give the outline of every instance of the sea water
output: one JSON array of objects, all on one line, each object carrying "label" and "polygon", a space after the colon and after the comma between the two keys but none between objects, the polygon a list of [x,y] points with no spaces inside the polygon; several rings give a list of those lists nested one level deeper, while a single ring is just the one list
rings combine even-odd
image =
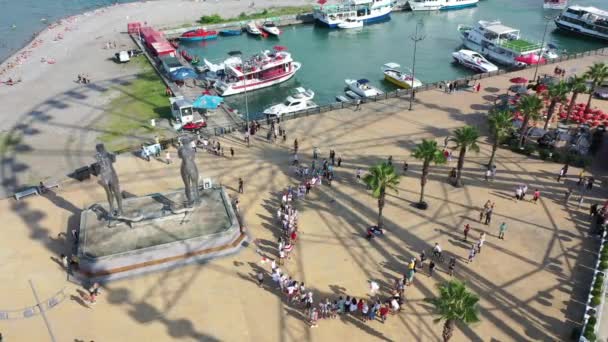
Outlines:
[{"label": "sea water", "polygon": [[[347,30],[329,29],[315,25],[303,25],[284,27],[280,37],[261,39],[245,34],[233,37],[220,37],[214,41],[191,43],[183,46],[192,54],[217,62],[226,58],[229,51],[240,50],[245,57],[277,45],[286,46],[295,60],[302,63],[302,68],[292,79],[279,85],[247,93],[248,107],[252,117],[258,116],[262,110],[272,104],[283,101],[291,89],[299,86],[312,89],[316,93],[314,101],[321,105],[335,102],[336,95],[344,95],[345,79],[368,79],[373,85],[386,91],[396,89],[393,85],[383,80],[382,65],[388,62],[394,62],[411,69],[413,57],[413,43],[411,39],[417,24],[421,24],[419,35],[424,37],[417,45],[415,72],[417,78],[426,83],[448,80],[472,74],[474,72],[453,63],[452,53],[463,47],[457,28],[458,24],[473,25],[479,20],[501,20],[504,24],[521,30],[522,37],[534,41],[541,42],[546,23],[545,16],[558,15],[559,11],[543,10],[541,0],[481,0],[476,8],[436,12],[394,12],[389,22]],[[608,44],[601,41],[557,32],[554,22],[549,22],[545,40],[571,53],[601,48]],[[225,98],[227,103],[238,109],[242,114],[245,110],[245,96],[241,94]],[[608,10],[608,0],[588,0],[583,2],[571,2],[603,7]]]}]

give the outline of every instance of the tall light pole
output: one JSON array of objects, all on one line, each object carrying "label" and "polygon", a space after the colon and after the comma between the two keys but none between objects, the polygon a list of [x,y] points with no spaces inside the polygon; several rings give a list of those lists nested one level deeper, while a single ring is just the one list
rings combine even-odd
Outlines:
[{"label": "tall light pole", "polygon": [[536,64],[534,76],[532,80],[535,81],[537,77],[538,70],[542,56],[543,51],[544,49],[545,39],[549,24],[551,22],[559,16],[543,16],[546,21],[544,32],[542,38],[541,46],[539,51],[538,54],[538,59]]},{"label": "tall light pole", "polygon": [[411,89],[410,91],[409,110],[412,110],[415,88],[414,90],[415,70],[416,54],[417,42],[422,40],[426,37],[424,35],[420,36],[418,34],[418,27],[421,23],[421,21],[420,21],[416,23],[415,35],[411,37],[410,37],[414,43],[413,58],[412,69],[412,73],[411,77],[412,79],[410,83]]}]

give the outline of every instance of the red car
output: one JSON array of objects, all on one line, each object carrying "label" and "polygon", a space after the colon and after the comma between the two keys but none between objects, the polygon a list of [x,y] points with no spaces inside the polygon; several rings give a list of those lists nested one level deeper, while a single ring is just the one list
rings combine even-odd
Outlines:
[{"label": "red car", "polygon": [[182,126],[182,129],[186,131],[198,131],[201,129],[206,127],[207,125],[205,121],[201,121],[197,122],[189,122]]}]

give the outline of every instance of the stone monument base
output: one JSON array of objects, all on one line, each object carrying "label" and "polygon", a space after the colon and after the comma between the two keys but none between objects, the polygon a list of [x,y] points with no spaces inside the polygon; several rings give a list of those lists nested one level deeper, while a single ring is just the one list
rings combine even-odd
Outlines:
[{"label": "stone monument base", "polygon": [[79,270],[74,274],[81,280],[103,282],[168,268],[234,253],[238,251],[248,238],[241,231],[238,217],[223,187],[200,190],[200,204],[190,208],[184,207],[185,195],[183,190],[152,194],[146,196],[123,199],[123,213],[117,219],[108,215],[108,206],[103,204],[95,204],[82,212],[77,254],[80,259]]}]

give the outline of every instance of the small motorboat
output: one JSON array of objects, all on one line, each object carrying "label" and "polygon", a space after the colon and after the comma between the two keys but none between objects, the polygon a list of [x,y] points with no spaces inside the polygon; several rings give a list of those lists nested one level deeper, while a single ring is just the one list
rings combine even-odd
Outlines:
[{"label": "small motorboat", "polygon": [[272,22],[270,21],[266,21],[261,27],[261,29],[271,35],[275,36],[279,36],[281,32],[277,26]]},{"label": "small motorboat", "polygon": [[262,33],[258,28],[253,22],[251,22],[247,24],[245,28],[247,32],[248,33],[255,36],[260,36]]},{"label": "small motorboat", "polygon": [[277,104],[265,109],[263,113],[269,116],[274,116],[279,117],[282,115],[318,107],[318,105],[311,100],[314,98],[314,93],[311,89],[307,90],[302,87],[297,87],[299,88],[294,89],[293,93],[287,97],[283,103]]},{"label": "small motorboat", "polygon": [[218,32],[213,30],[200,29],[196,29],[196,30],[187,31],[180,36],[179,39],[183,41],[196,41],[213,39],[217,38]]},{"label": "small motorboat", "polygon": [[235,36],[240,35],[242,34],[242,30],[232,29],[227,29],[223,30],[220,30],[219,33],[220,35],[225,36]]},{"label": "small motorboat", "polygon": [[336,101],[341,102],[350,102],[350,100],[346,97],[342,95],[339,95],[335,97]]},{"label": "small motorboat", "polygon": [[364,24],[362,20],[358,20],[354,18],[347,18],[347,19],[337,25],[339,29],[345,29],[358,28],[363,27]]},{"label": "small motorboat", "polygon": [[456,52],[453,52],[452,55],[455,61],[464,66],[475,71],[484,73],[493,72],[498,70],[497,66],[491,63],[483,56],[477,52],[470,50],[463,49]]},{"label": "small motorboat", "polygon": [[383,92],[371,85],[367,79],[362,79],[356,80],[346,79],[345,82],[348,88],[352,91],[358,95],[362,97],[372,97],[383,94]]},{"label": "small motorboat", "polygon": [[401,88],[408,89],[413,87],[416,88],[422,86],[422,82],[412,76],[410,72],[405,72],[400,69],[402,67],[396,63],[391,62],[383,65],[383,68],[382,68],[385,80]]},{"label": "small motorboat", "polygon": [[182,50],[181,53],[181,55],[186,61],[191,62],[193,60],[193,56],[189,55],[187,51],[186,50]]},{"label": "small motorboat", "polygon": [[352,99],[359,99],[363,98],[354,92],[350,90],[346,90],[348,91],[345,91],[346,96],[347,96]]}]

